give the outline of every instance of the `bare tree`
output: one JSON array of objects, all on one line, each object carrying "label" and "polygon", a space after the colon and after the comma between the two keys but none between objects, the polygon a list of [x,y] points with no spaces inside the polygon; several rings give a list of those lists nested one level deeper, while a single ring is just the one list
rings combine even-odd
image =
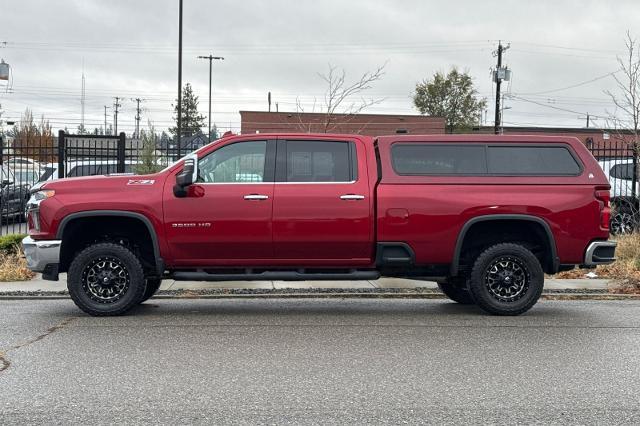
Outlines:
[{"label": "bare tree", "polygon": [[637,185],[638,179],[638,162],[640,147],[639,129],[640,125],[640,58],[637,40],[632,37],[631,32],[627,31],[625,42],[626,48],[626,56],[617,58],[620,69],[612,74],[615,80],[617,88],[616,93],[605,91],[615,106],[615,111],[609,114],[609,126],[615,130],[615,138],[625,142],[632,155],[633,163],[633,168],[631,188],[631,197],[619,197],[612,201],[612,228],[619,228],[618,232],[623,229],[627,232],[637,230],[640,223],[640,211],[638,203]]},{"label": "bare tree", "polygon": [[[621,130],[627,134],[631,133],[634,147],[638,147],[639,140],[640,114],[640,56],[637,50],[637,40],[632,37],[631,33],[627,31],[625,43],[627,53],[624,58],[618,57],[617,60],[620,67],[619,71],[611,74],[615,79],[619,95],[607,90],[605,92],[611,99],[616,108],[614,112],[609,114],[615,129]],[[623,75],[618,76],[619,72]]]},{"label": "bare tree", "polygon": [[[372,72],[366,72],[357,80],[351,83],[347,82],[345,70],[329,64],[328,71],[324,74],[318,73],[318,75],[327,85],[322,104],[322,118],[314,122],[303,119],[302,114],[306,112],[298,98],[296,103],[300,128],[306,132],[317,131],[327,133],[332,131],[340,124],[351,121],[355,115],[360,113],[365,109],[383,101],[383,98],[366,98],[362,96],[355,102],[353,98],[372,88],[373,84],[384,76],[385,63]],[[311,112],[316,112],[317,101],[315,98]]]}]

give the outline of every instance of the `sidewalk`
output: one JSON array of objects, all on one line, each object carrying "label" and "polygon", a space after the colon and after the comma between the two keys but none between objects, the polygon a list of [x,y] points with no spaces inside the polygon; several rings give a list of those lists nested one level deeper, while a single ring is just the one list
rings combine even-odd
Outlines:
[{"label": "sidewalk", "polygon": [[[409,292],[413,291],[424,293],[439,292],[435,282],[394,278],[383,278],[378,280],[362,281],[212,281],[177,281],[170,279],[163,280],[159,293],[173,295],[184,292],[210,293],[226,293],[239,292],[243,294],[267,294],[270,290],[275,293],[312,293],[316,292],[329,293],[333,291],[339,293],[357,292],[362,293]],[[58,282],[42,280],[39,275],[31,281],[17,282],[0,282],[0,296],[7,295],[14,296],[18,295],[59,294],[66,292],[66,274],[62,274]],[[545,293],[607,293],[608,279],[547,279],[545,283]]]}]

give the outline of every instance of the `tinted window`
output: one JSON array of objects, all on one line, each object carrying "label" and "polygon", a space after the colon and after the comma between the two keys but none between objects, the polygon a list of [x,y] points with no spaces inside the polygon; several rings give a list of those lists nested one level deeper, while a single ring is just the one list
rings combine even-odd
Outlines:
[{"label": "tinted window", "polygon": [[567,148],[559,146],[551,146],[547,147],[537,146],[489,146],[487,152],[488,170],[489,174],[520,175],[577,175],[580,171],[580,167]]},{"label": "tinted window", "polygon": [[484,145],[447,145],[413,144],[399,144],[392,147],[392,158],[394,170],[399,174],[414,175],[422,175],[485,174],[486,170]]},{"label": "tinted window", "polygon": [[71,177],[86,176],[90,176],[99,174],[99,165],[82,165],[78,166],[72,168],[69,172],[67,176]]},{"label": "tinted window", "polygon": [[357,179],[357,164],[355,156],[355,145],[350,142],[316,141],[287,141],[286,164],[287,174],[285,179],[289,182],[349,182]]},{"label": "tinted window", "polygon": [[200,160],[198,164],[198,182],[213,183],[232,183],[255,182],[263,182],[265,165],[266,145],[266,141],[253,141],[249,142],[240,142],[225,146],[213,152]]},{"label": "tinted window", "polygon": [[633,174],[633,164],[617,164],[610,169],[610,176],[614,178],[628,180],[632,180]]}]

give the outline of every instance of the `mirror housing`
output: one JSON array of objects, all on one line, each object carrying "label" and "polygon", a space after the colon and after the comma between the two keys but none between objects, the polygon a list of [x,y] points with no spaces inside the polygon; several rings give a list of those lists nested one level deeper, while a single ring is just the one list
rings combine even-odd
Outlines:
[{"label": "mirror housing", "polygon": [[175,197],[183,198],[187,196],[187,188],[197,181],[198,172],[197,169],[197,163],[198,159],[196,154],[194,153],[184,157],[184,166],[182,171],[176,175],[176,183],[173,188]]}]

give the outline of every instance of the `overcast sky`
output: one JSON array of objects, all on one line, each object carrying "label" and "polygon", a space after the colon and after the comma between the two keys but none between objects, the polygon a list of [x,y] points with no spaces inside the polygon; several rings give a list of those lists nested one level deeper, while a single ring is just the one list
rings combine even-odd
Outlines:
[{"label": "overcast sky", "polygon": [[[200,98],[200,112],[207,114],[208,82],[208,62],[195,57],[211,53],[226,57],[225,62],[214,62],[213,120],[221,129],[239,130],[239,110],[266,110],[269,90],[280,111],[295,111],[297,98],[310,110],[315,98],[320,103],[326,86],[316,73],[325,71],[329,63],[345,70],[350,81],[386,62],[385,75],[366,96],[385,100],[365,111],[373,113],[417,113],[410,98],[417,82],[456,65],[470,72],[481,95],[487,98],[489,107],[487,124],[493,124],[493,87],[490,76],[498,38],[511,45],[504,62],[514,71],[512,81],[504,89],[513,96],[506,100],[505,124],[584,127],[586,112],[601,118],[614,109],[603,90],[615,90],[613,78],[605,75],[617,70],[616,55],[624,55],[624,39],[627,28],[640,37],[640,2],[636,0],[596,1],[574,0],[537,1],[327,0],[266,0],[184,0],[184,30],[183,83],[191,82]],[[12,66],[13,80],[8,93],[5,82],[0,82],[0,100],[5,120],[15,120],[29,106],[37,117],[43,114],[57,128],[76,129],[81,117],[80,95],[83,64],[86,81],[86,128],[98,127],[104,122],[104,105],[110,106],[108,121],[112,122],[113,96],[123,97],[118,129],[132,132],[136,105],[130,98],[143,98],[143,120],[151,119],[160,130],[172,125],[172,103],[177,94],[178,0],[0,0],[0,57]],[[558,90],[602,77],[595,81],[565,90]],[[595,125],[604,125],[604,120],[596,118]]]}]

